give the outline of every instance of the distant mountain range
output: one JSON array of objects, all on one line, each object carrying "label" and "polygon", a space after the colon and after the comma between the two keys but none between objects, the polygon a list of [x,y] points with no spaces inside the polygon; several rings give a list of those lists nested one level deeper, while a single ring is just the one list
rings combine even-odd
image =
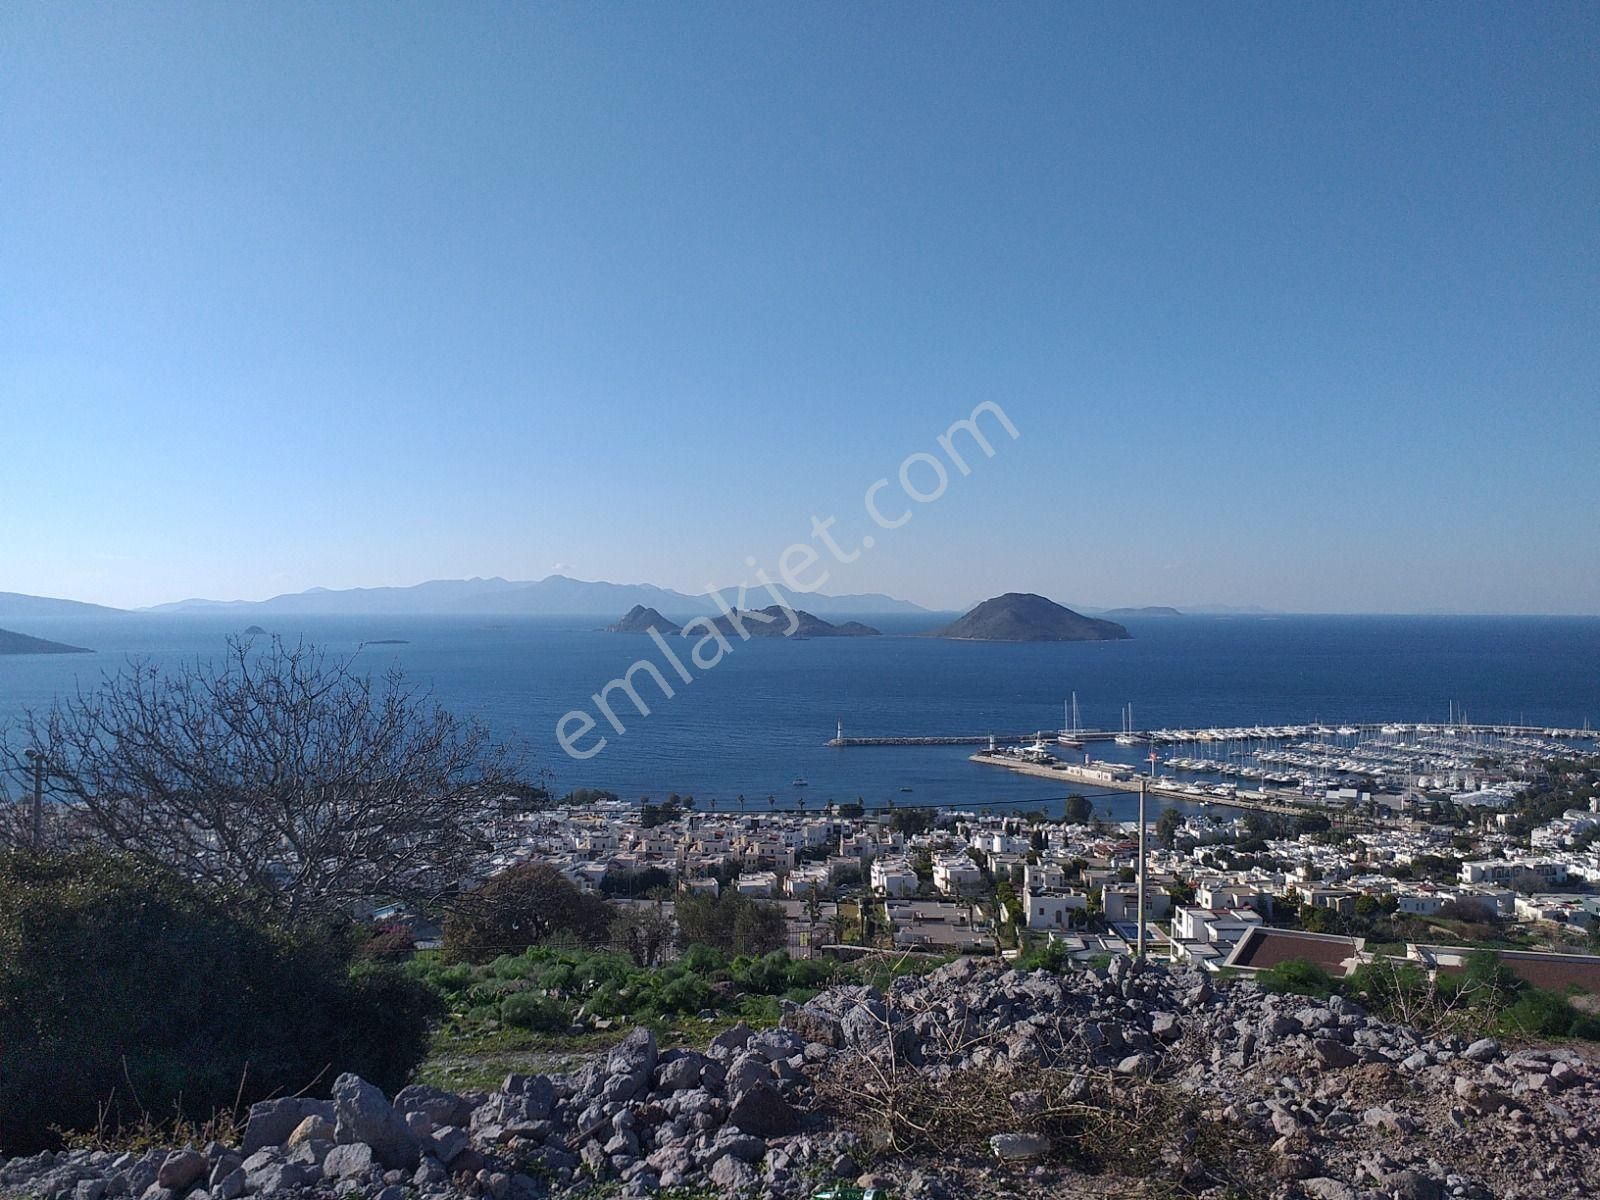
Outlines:
[{"label": "distant mountain range", "polygon": [[[514,581],[499,577],[430,581],[411,586],[339,589],[315,588],[258,601],[191,598],[136,611],[160,613],[236,613],[240,614],[390,616],[427,615],[499,616],[610,616],[636,606],[653,609],[680,623],[695,616],[717,616],[729,608],[754,609],[776,599],[765,589],[722,589],[724,604],[718,604],[711,594],[691,595],[649,584],[621,584],[552,575],[539,581]],[[789,606],[819,615],[920,615],[934,610],[881,593],[834,595],[778,591]],[[122,615],[128,610],[81,602],[0,591],[0,621],[23,622],[37,617]],[[1178,609],[1156,606],[1105,609],[1084,606],[1078,611],[1104,617],[1181,616]],[[1271,611],[1258,606],[1184,605],[1183,613],[1213,615],[1259,615]]]},{"label": "distant mountain range", "polygon": [[[606,616],[640,605],[678,619],[725,612],[710,595],[690,595],[648,584],[619,584],[553,575],[539,581],[519,582],[498,578],[432,581],[413,586],[332,590],[319,588],[260,601],[221,601],[193,599],[155,606],[153,612],[219,612],[338,615],[561,615]],[[810,611],[831,614],[897,613],[916,614],[929,611],[918,605],[881,594],[828,596],[818,593],[789,593],[779,589],[787,603]],[[728,607],[751,608],[756,601],[774,599],[766,589],[752,589],[741,597],[736,589],[722,589]]]}]

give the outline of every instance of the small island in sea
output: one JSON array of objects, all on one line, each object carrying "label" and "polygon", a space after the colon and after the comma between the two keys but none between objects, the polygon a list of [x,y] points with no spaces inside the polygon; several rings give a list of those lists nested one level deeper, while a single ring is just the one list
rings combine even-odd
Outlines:
[{"label": "small island in sea", "polygon": [[642,605],[634,605],[622,618],[615,623],[604,628],[603,632],[643,634],[654,628],[664,636],[680,634],[681,627],[663,616],[656,609]]},{"label": "small island in sea", "polygon": [[243,636],[251,637],[256,636],[266,636],[267,631],[259,625],[251,625],[243,631]]},{"label": "small island in sea", "polygon": [[1178,617],[1183,615],[1180,610],[1170,606],[1144,606],[1140,607],[1124,607],[1101,611],[1099,615],[1103,618],[1113,618],[1117,619],[1131,617],[1135,618],[1154,617]]},{"label": "small island in sea", "polygon": [[403,639],[373,639],[362,642],[362,646],[403,645],[410,645],[409,640]]},{"label": "small island in sea", "polygon": [[90,649],[59,643],[22,634],[0,628],[0,655],[84,654],[94,652]]},{"label": "small island in sea", "polygon": [[1088,617],[1039,595],[1028,593],[1008,593],[982,602],[950,625],[934,632],[932,636],[949,639],[1018,642],[1123,640],[1131,637],[1127,629],[1116,622]]},{"label": "small island in sea", "polygon": [[[757,610],[745,610],[708,619],[727,637],[739,637],[739,624],[751,637],[787,637],[798,639],[829,637],[881,636],[880,630],[857,621],[848,621],[835,624],[804,611],[773,605]],[[695,636],[692,627],[687,636]]]}]

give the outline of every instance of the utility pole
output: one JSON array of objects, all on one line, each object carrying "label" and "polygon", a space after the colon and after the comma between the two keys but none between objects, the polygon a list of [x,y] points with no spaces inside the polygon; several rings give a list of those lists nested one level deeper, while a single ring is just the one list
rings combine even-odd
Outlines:
[{"label": "utility pole", "polygon": [[43,789],[45,762],[43,754],[28,748],[25,752],[26,758],[32,763],[34,779],[31,812],[31,838],[33,850],[42,849],[43,835],[42,823]]},{"label": "utility pole", "polygon": [[1138,863],[1136,875],[1138,892],[1137,903],[1137,920],[1136,961],[1142,963],[1145,956],[1146,940],[1146,810],[1148,783],[1142,776],[1140,782],[1138,808]]}]

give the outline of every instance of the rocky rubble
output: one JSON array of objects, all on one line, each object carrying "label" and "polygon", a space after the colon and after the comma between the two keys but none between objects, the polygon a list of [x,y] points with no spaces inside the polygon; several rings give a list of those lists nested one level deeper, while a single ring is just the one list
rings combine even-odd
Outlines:
[{"label": "rocky rubble", "polygon": [[[52,1200],[238,1200],[242,1197],[356,1196],[400,1200],[595,1194],[638,1196],[677,1191],[794,1200],[833,1180],[891,1184],[894,1196],[927,1200],[959,1195],[1083,1196],[1104,1194],[1069,1151],[1028,1123],[1028,1114],[1051,1102],[1038,1083],[1162,1088],[1193,1102],[1195,1129],[1168,1129],[1142,1168],[1152,1186],[1217,1197],[1242,1194],[1239,1176],[1223,1181],[1183,1148],[1205,1132],[1226,1138],[1255,1173],[1242,1193],[1294,1200],[1511,1200],[1600,1194],[1594,1143],[1600,1131],[1600,1075],[1569,1049],[1506,1049],[1493,1041],[1435,1037],[1373,1019],[1352,1003],[1268,994],[1245,982],[1216,988],[1198,973],[1113,963],[1111,969],[1058,977],[960,959],[926,977],[899,979],[886,994],[867,987],[838,987],[784,1013],[780,1028],[759,1033],[741,1025],[715,1037],[704,1050],[659,1050],[649,1029],[637,1029],[574,1075],[510,1075],[495,1092],[459,1095],[416,1084],[389,1098],[353,1074],[338,1077],[329,1100],[279,1099],[253,1105],[240,1143],[133,1153],[74,1151],[0,1161],[0,1193]],[[900,1158],[829,1100],[828,1073],[868,1063],[890,1064],[937,1088],[975,1072],[1011,1088],[1010,1107],[982,1143]]]}]

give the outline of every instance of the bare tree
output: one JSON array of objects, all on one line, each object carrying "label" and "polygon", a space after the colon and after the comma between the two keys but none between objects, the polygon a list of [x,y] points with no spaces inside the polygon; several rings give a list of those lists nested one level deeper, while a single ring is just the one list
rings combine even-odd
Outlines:
[{"label": "bare tree", "polygon": [[510,758],[478,721],[455,718],[394,670],[376,681],[316,647],[231,639],[223,662],[195,661],[168,673],[139,659],[44,711],[31,711],[0,739],[0,776],[9,776],[14,796],[41,759],[48,797],[63,815],[52,828],[171,865],[227,893],[249,898],[289,918],[339,909],[366,897],[419,901],[451,890],[482,861],[481,820],[517,782]]}]

